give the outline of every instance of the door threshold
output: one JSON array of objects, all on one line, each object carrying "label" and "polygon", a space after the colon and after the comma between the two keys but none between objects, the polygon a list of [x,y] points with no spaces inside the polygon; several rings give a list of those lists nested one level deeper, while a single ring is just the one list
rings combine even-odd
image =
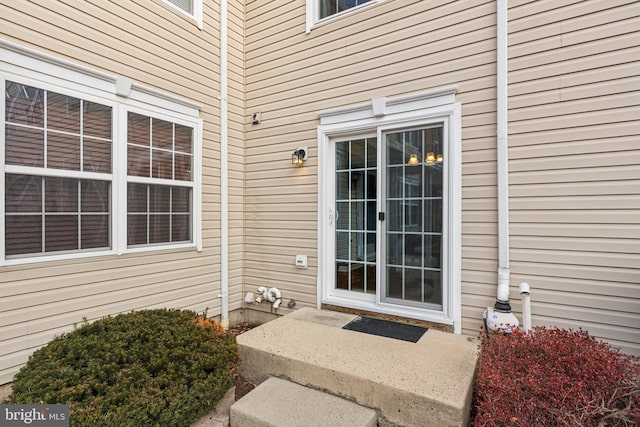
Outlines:
[{"label": "door threshold", "polygon": [[393,321],[418,326],[425,327],[445,332],[454,333],[454,326],[450,325],[422,320],[399,316],[364,310],[338,306],[329,304],[321,304],[321,308],[326,310],[339,312],[380,319]]}]

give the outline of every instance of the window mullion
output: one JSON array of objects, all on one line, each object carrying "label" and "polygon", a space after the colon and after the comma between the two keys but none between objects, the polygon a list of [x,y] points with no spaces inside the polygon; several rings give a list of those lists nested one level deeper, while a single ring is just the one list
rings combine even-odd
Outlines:
[{"label": "window mullion", "polygon": [[113,178],[112,186],[113,216],[112,220],[114,227],[112,234],[116,251],[118,255],[125,253],[127,245],[127,225],[128,223],[127,210],[127,116],[128,112],[126,108],[118,107],[114,108],[113,120],[114,138],[112,157],[113,156]]},{"label": "window mullion", "polygon": [[176,175],[175,171],[176,167],[176,157],[175,136],[175,123],[172,123],[172,146],[171,153],[172,167],[171,165],[172,173],[172,180],[176,180]]},{"label": "window mullion", "polygon": [[167,179],[155,178],[150,178],[135,176],[127,176],[127,183],[132,183],[166,186],[175,187],[194,188],[196,184],[192,181],[181,181],[177,180],[175,181]]},{"label": "window mullion", "polygon": [[78,196],[77,205],[77,216],[78,222],[77,231],[78,249],[82,249],[82,217],[81,213],[82,193],[81,189],[82,185],[82,181],[78,179],[77,186],[77,192]]},{"label": "window mullion", "polygon": [[29,175],[49,177],[69,178],[90,180],[107,181],[112,181],[113,177],[113,174],[102,173],[98,172],[84,172],[62,169],[50,169],[27,166],[9,165],[5,165],[5,173],[12,174]]},{"label": "window mullion", "polygon": [[169,195],[169,213],[168,211],[169,219],[169,241],[172,242],[173,240],[173,232],[172,228],[173,224],[173,188],[170,188]]},{"label": "window mullion", "polygon": [[45,227],[46,221],[46,203],[45,205],[46,197],[46,181],[43,176],[41,179],[41,253],[45,253],[45,239],[46,225]]},{"label": "window mullion", "polygon": [[[149,124],[149,173],[148,177],[153,179],[153,152],[154,148],[153,141],[153,123],[154,119],[150,117]],[[127,125],[128,127],[128,123],[127,121]]]},{"label": "window mullion", "polygon": [[79,154],[80,158],[79,165],[79,169],[82,173],[84,170],[84,132],[83,134],[84,126],[83,120],[84,104],[84,100],[80,100],[80,136],[79,134],[80,140],[80,152]]},{"label": "window mullion", "polygon": [[146,224],[146,244],[148,245],[150,242],[150,223],[151,219],[150,210],[150,186],[146,186],[146,215],[147,219]]},{"label": "window mullion", "polygon": [[48,165],[48,91],[44,91],[43,98],[43,127],[44,125],[43,132],[44,140],[43,154],[44,168],[47,169]]}]

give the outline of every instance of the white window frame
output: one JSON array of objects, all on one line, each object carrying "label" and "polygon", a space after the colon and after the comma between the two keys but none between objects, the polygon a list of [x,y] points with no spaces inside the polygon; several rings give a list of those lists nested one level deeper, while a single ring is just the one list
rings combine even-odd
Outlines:
[{"label": "white window frame", "polygon": [[359,11],[365,8],[370,7],[385,0],[371,0],[371,1],[337,13],[321,19],[319,11],[319,0],[306,0],[306,33],[310,33],[313,28],[318,25],[341,17],[354,12]]},{"label": "white window frame", "polygon": [[[125,77],[111,75],[22,46],[0,38],[0,84],[4,90],[6,80],[24,84],[110,106],[112,110],[111,234],[112,247],[107,250],[95,250],[61,253],[42,254],[6,259],[4,237],[0,238],[0,266],[72,259],[168,249],[191,248],[202,251],[202,120],[199,116],[200,105],[189,100],[138,84]],[[160,244],[143,247],[127,248],[127,146],[126,112],[130,110],[194,128],[192,174],[193,172],[192,242],[177,244]],[[0,164],[0,235],[5,236],[5,173],[10,172],[18,173],[21,167],[5,166],[5,101],[0,102]],[[106,174],[95,174],[83,172],[46,170],[44,175],[90,178],[94,175],[104,178]]]},{"label": "white window frame", "polygon": [[[121,246],[119,248],[119,253],[130,252],[143,252],[160,249],[168,249],[186,247],[192,247],[194,242],[184,243],[168,243],[150,244],[142,246],[138,245],[132,247],[128,247],[127,242],[127,228],[126,219],[128,214],[127,197],[127,184],[132,183],[151,185],[159,185],[171,187],[183,187],[192,189],[192,197],[193,209],[197,205],[201,204],[200,200],[201,196],[196,190],[197,184],[195,174],[196,170],[200,170],[200,165],[196,166],[196,159],[201,159],[201,148],[196,149],[197,144],[195,142],[199,132],[194,126],[193,122],[168,115],[139,108],[125,106],[120,109],[120,117],[121,123],[127,123],[128,112],[130,112],[194,128],[194,144],[192,156],[193,181],[184,181],[145,177],[133,176],[127,174],[128,165],[127,160],[127,150],[125,146],[123,149],[124,153],[118,158],[121,162],[120,168],[124,171],[123,176],[125,182],[122,191],[118,192],[120,210],[117,218],[124,218],[124,224],[121,228],[120,234],[118,241]],[[127,127],[123,126],[118,130],[124,133],[122,141],[126,141]],[[192,218],[192,241],[194,241],[195,229]],[[196,150],[198,154],[196,157]]]},{"label": "white window frame", "polygon": [[5,175],[10,174],[86,180],[94,180],[110,182],[113,190],[115,180],[114,178],[115,140],[113,132],[117,123],[116,116],[118,109],[118,104],[110,100],[106,100],[89,94],[80,93],[71,89],[58,86],[52,80],[46,81],[38,81],[27,77],[13,76],[0,72],[0,84],[4,91],[6,81],[12,81],[16,83],[34,87],[48,91],[112,107],[111,122],[112,135],[111,142],[112,155],[111,164],[111,173],[77,171],[72,170],[11,165],[5,164],[5,103],[4,98],[0,110],[2,121],[2,126],[0,126],[0,161],[3,168],[0,180],[0,192],[2,199],[0,226],[0,248],[2,256],[7,264],[21,263],[39,260],[47,260],[70,257],[86,253],[94,255],[113,253],[113,242],[115,242],[114,209],[114,201],[111,197],[111,212],[109,212],[111,220],[111,233],[109,238],[112,243],[112,250],[96,249],[83,250],[64,252],[57,252],[19,255],[14,258],[6,259],[5,248],[5,221],[6,217],[5,206]]},{"label": "white window frame", "polygon": [[[461,148],[461,105],[454,100],[457,87],[449,87],[390,99],[378,98],[366,103],[319,112],[320,124],[318,128],[319,185],[318,198],[318,260],[317,305],[327,304],[429,321],[453,326],[455,333],[461,333]],[[443,282],[445,289],[442,312],[382,302],[380,291],[376,293],[375,299],[368,295],[347,294],[333,288],[336,266],[328,260],[334,260],[333,234],[335,230],[335,211],[332,207],[336,200],[330,200],[335,164],[333,153],[330,149],[332,140],[375,134],[378,139],[378,165],[380,163],[383,147],[382,138],[384,133],[436,123],[443,122],[448,140],[445,156],[447,163],[447,206],[443,207],[447,213],[445,229],[448,244],[443,257]],[[381,248],[383,236],[378,228],[377,247]],[[382,189],[378,184],[378,201],[380,201]]]},{"label": "white window frame", "polygon": [[201,31],[203,28],[203,0],[193,0],[193,14],[191,14],[185,10],[174,4],[168,0],[162,0],[164,4],[168,5],[170,7],[176,11],[196,21],[197,26]]}]

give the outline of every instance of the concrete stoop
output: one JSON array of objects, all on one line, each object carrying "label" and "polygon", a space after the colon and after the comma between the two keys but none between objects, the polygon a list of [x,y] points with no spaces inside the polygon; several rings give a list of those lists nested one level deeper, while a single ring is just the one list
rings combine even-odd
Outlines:
[{"label": "concrete stoop", "polygon": [[299,385],[282,379],[271,377],[231,406],[230,419],[231,427],[377,427],[377,416],[375,411],[326,393]]},{"label": "concrete stoop", "polygon": [[[357,316],[338,312],[304,308],[253,329],[237,337],[241,358],[239,375],[257,386],[271,377],[277,377],[340,397],[362,406],[376,410],[379,426],[466,426],[468,422],[477,357],[477,345],[475,340],[462,336],[430,329],[415,343],[341,329]],[[274,393],[270,401],[264,398],[264,405],[279,405],[283,418],[288,406],[299,411]],[[255,425],[285,426],[294,424],[272,423]],[[244,398],[233,405],[244,406]]]}]

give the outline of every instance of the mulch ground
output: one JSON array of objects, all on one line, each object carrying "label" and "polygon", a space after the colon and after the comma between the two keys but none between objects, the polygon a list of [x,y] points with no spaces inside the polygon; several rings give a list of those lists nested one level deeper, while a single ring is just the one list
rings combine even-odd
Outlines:
[{"label": "mulch ground", "polygon": [[248,331],[258,325],[250,325],[250,324],[246,322],[242,322],[229,328],[229,331],[231,334],[236,336]]},{"label": "mulch ground", "polygon": [[[255,388],[255,385],[245,379],[237,374],[235,382],[235,399],[238,400],[245,395]],[[248,331],[258,325],[252,325],[248,323],[244,322],[233,326],[228,329],[230,333],[236,336]]]}]

